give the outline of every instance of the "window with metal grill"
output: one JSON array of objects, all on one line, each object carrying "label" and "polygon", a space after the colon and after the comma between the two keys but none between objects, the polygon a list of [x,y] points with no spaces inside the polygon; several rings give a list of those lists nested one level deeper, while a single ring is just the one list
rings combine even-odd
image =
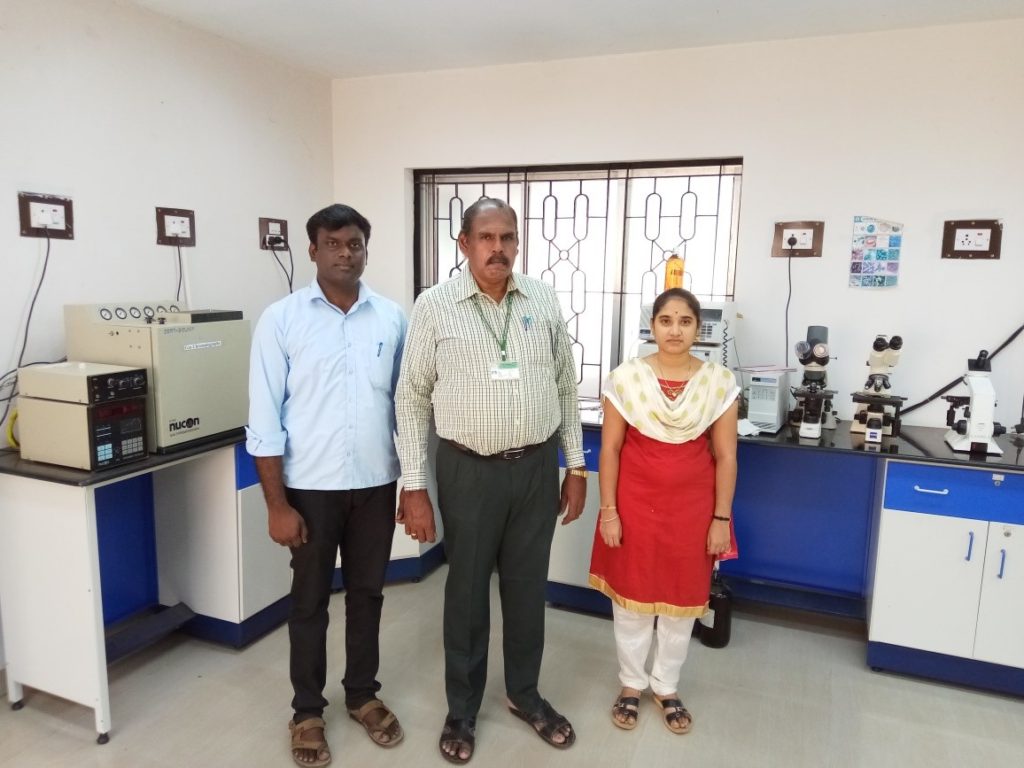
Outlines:
[{"label": "window with metal grill", "polygon": [[581,398],[598,398],[604,375],[636,351],[641,305],[651,303],[664,286],[665,262],[674,253],[685,259],[685,287],[703,300],[721,301],[733,299],[742,163],[739,157],[715,160],[563,166],[415,170],[415,294],[466,269],[457,241],[463,210],[482,196],[504,199],[516,210],[519,219],[520,249],[514,269],[549,282],[558,294],[573,346]]}]

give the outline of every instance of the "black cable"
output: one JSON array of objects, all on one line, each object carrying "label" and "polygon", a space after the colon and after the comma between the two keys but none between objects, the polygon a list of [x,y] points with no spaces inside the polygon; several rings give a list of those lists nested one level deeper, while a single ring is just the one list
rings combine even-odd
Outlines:
[{"label": "black cable", "polygon": [[[923,400],[901,410],[901,415],[905,415],[935,400],[962,382],[963,376],[961,375],[938,390]],[[990,354],[988,359],[991,361],[998,354],[1024,331],[1024,325],[1021,325],[1001,344]],[[1024,421],[1024,408],[1022,408],[1022,421]]]},{"label": "black cable", "polygon": [[785,313],[785,352],[784,359],[785,363],[784,367],[788,367],[788,356],[790,347],[789,342],[789,312],[792,293],[792,274],[791,270],[792,264],[792,256],[787,256],[788,264],[787,272],[788,278],[788,290]]},{"label": "black cable", "polygon": [[[275,260],[282,271],[286,280],[288,287],[289,294],[293,293],[293,283],[292,278],[293,270],[291,274],[279,256],[279,253],[274,244],[268,242],[267,247],[272,253]],[[294,268],[294,263],[291,257],[290,247],[286,246],[288,250],[290,261],[292,264],[292,271]]]},{"label": "black cable", "polygon": [[175,296],[176,302],[180,300],[180,296],[182,287],[183,275],[183,268],[181,248],[180,243],[177,247],[178,280]]},{"label": "black cable", "polygon": [[[51,249],[51,241],[47,228],[43,227],[46,238],[46,249],[43,267],[28,310],[21,349],[19,353],[17,367],[13,370],[15,374],[15,380],[13,386],[17,387],[17,377],[16,372],[22,365],[29,335],[29,331],[34,309],[46,275]],[[0,418],[0,427],[6,422],[14,394],[13,390],[11,395],[7,399],[3,414]],[[11,374],[9,372],[4,378]]]},{"label": "black cable", "polygon": [[285,246],[289,256],[290,270],[288,276],[288,280],[289,292],[291,293],[293,289],[294,272],[295,268],[293,255],[289,244],[286,242]]}]

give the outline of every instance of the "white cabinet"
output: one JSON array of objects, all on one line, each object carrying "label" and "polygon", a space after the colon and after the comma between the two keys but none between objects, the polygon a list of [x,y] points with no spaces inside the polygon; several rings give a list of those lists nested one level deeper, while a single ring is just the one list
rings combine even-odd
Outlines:
[{"label": "white cabinet", "polygon": [[1024,668],[1024,526],[1005,523],[989,523],[989,529],[973,657],[979,660],[1005,665]]},{"label": "white cabinet", "polygon": [[869,636],[870,640],[969,658],[973,650],[977,610],[984,557],[984,539],[988,524],[979,521],[883,509],[880,528]]},{"label": "white cabinet", "polygon": [[1019,474],[888,461],[885,488],[879,524],[869,622],[869,641],[1015,667],[1024,668],[1024,536],[1024,475]]},{"label": "white cabinet", "polygon": [[290,552],[271,541],[267,532],[266,509],[258,485],[250,484],[240,489],[236,480],[236,446],[213,450],[198,460],[163,468],[153,475],[159,592],[160,603],[166,605],[183,602],[198,614],[237,626],[290,592]]}]

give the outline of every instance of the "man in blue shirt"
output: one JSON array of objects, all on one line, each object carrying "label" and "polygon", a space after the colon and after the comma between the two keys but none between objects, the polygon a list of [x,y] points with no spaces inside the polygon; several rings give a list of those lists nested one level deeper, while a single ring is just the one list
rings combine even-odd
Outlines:
[{"label": "man in blue shirt", "polygon": [[334,204],[313,215],[307,223],[310,259],[316,264],[316,279],[307,287],[271,305],[262,315],[254,332],[250,371],[250,412],[246,446],[255,461],[268,509],[270,537],[291,549],[293,576],[289,622],[290,674],[294,691],[291,747],[294,761],[301,766],[324,766],[332,759],[325,737],[326,634],[331,583],[339,547],[346,595],[346,668],[343,683],[347,710],[378,745],[390,747],[402,740],[403,732],[393,713],[376,698],[382,589],[392,544],[399,463],[394,444],[395,421],[394,398],[407,322],[401,307],[371,291],[360,279],[366,264],[370,223],[350,206]]}]

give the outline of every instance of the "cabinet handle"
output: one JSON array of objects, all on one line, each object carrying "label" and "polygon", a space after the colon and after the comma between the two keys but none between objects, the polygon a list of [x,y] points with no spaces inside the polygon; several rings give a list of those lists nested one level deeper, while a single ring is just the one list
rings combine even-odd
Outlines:
[{"label": "cabinet handle", "polygon": [[970,561],[972,556],[973,545],[974,539],[974,532],[970,530],[969,535],[969,543],[967,553],[965,559],[966,561]]},{"label": "cabinet handle", "polygon": [[998,573],[996,578],[1002,579],[1004,574],[1004,570],[1006,557],[1006,552],[1005,548],[1000,550],[1001,556],[1000,565]]},{"label": "cabinet handle", "polygon": [[942,495],[944,496],[949,494],[949,489],[936,490],[932,489],[922,488],[915,484],[913,487],[916,492],[922,493],[938,495]]}]

